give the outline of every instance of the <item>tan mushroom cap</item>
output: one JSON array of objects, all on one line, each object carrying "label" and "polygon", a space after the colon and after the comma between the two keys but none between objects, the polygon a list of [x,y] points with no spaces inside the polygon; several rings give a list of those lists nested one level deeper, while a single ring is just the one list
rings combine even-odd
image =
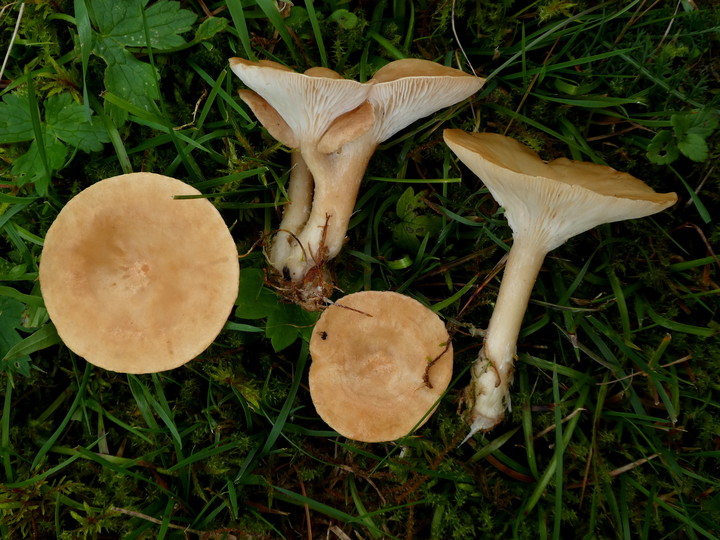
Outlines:
[{"label": "tan mushroom cap", "polygon": [[241,93],[241,98],[245,100],[263,124],[268,116],[267,111],[268,106],[276,111],[275,122],[279,116],[294,136],[280,139],[283,143],[296,147],[304,140],[315,142],[319,140],[336,118],[357,108],[366,100],[369,87],[356,81],[342,78],[338,73],[326,68],[312,68],[305,73],[298,73],[280,64],[270,61],[253,62],[242,58],[234,57],[229,59],[231,70],[268,105],[261,105],[258,99]]},{"label": "tan mushroom cap", "polygon": [[477,92],[485,84],[485,79],[428,60],[408,58],[391,62],[379,69],[369,82],[373,87],[368,96],[380,120],[374,124],[372,136],[378,142],[385,141],[399,131],[412,123],[437,111],[455,104]]},{"label": "tan mushroom cap", "polygon": [[93,364],[109,370],[128,373],[149,373],[175,368],[194,358],[209,346],[224,326],[238,294],[239,270],[237,249],[226,225],[216,208],[207,199],[173,199],[177,195],[199,195],[198,190],[176,179],[152,173],[133,173],[102,180],[81,192],[67,203],[47,232],[40,263],[39,276],[43,297],[49,314],[65,344],[77,354]]},{"label": "tan mushroom cap", "polygon": [[358,441],[373,442],[392,441],[404,436],[426,420],[451,380],[453,352],[445,326],[436,314],[412,298],[393,292],[366,291],[348,295],[339,300],[340,306],[331,306],[323,312],[314,329],[310,344],[312,360],[309,375],[310,392],[318,414],[330,426],[344,436]]},{"label": "tan mushroom cap", "polygon": [[505,208],[506,217],[515,235],[537,235],[541,231],[546,238],[548,251],[557,247],[571,237],[601,224],[643,217],[662,211],[677,202],[676,193],[657,193],[641,180],[607,166],[561,158],[546,163],[532,150],[513,138],[493,133],[469,133],[455,128],[444,131],[444,139],[453,152],[483,181],[499,204]]}]

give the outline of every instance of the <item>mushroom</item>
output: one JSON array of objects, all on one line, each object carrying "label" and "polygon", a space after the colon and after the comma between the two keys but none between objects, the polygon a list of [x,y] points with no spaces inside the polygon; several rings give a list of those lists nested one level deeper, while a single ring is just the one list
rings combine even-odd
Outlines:
[{"label": "mushroom", "polygon": [[[253,62],[240,58],[230,58],[230,68],[251,90],[240,90],[239,95],[272,136],[293,150],[288,195],[290,202],[285,208],[282,221],[273,242],[269,258],[272,266],[284,277],[303,279],[285,268],[284,261],[291,258],[292,245],[297,246],[297,239],[308,219],[313,205],[313,173],[304,158],[321,148],[326,150],[342,144],[368,130],[374,120],[372,110],[366,100],[370,87],[356,81],[343,79],[338,73],[326,68],[312,68],[303,73],[297,73],[278,63],[270,61]],[[322,248],[318,246],[299,247],[308,270],[316,258],[322,258]]]},{"label": "mushroom", "polygon": [[647,216],[661,211],[676,203],[676,193],[657,193],[639,179],[606,166],[560,158],[546,163],[532,150],[510,137],[489,133],[472,133],[451,129],[444,132],[445,141],[451,149],[485,184],[495,199],[505,210],[505,215],[513,233],[513,244],[508,254],[501,285],[480,353],[472,368],[471,383],[466,391],[471,429],[470,436],[480,430],[490,430],[503,419],[505,407],[510,407],[509,391],[518,336],[533,287],[546,254],[574,236],[601,224]]},{"label": "mushroom", "polygon": [[232,237],[220,214],[206,198],[175,200],[174,196],[200,195],[198,190],[176,179],[152,173],[132,173],[105,179],[80,192],[61,210],[46,234],[39,270],[39,281],[48,313],[64,343],[74,352],[96,366],[123,373],[149,373],[175,368],[194,358],[209,346],[222,329],[237,298],[239,282],[238,253]]},{"label": "mushroom", "polygon": [[230,64],[233,71],[252,91],[241,91],[240,96],[274,137],[300,154],[294,154],[289,187],[290,201],[285,210],[279,230],[273,241],[269,257],[270,263],[288,285],[293,299],[308,309],[320,309],[333,289],[323,265],[338,254],[342,247],[359,188],[368,163],[377,145],[416,120],[468,97],[482,86],[485,80],[426,60],[408,59],[392,62],[381,68],[371,80],[364,84],[344,79],[331,70],[316,67],[300,75],[272,62],[252,62],[232,57]]},{"label": "mushroom", "polygon": [[451,379],[453,350],[445,326],[436,314],[416,300],[395,292],[364,291],[345,296],[324,311],[315,326],[310,343],[312,362],[309,373],[310,392],[318,414],[330,426],[344,436],[358,441],[373,442],[392,441],[406,435],[424,423],[433,411]]}]

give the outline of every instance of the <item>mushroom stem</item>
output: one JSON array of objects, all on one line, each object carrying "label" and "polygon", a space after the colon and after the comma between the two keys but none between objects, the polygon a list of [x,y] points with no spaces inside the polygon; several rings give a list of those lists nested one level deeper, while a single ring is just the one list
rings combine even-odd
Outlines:
[{"label": "mushroom stem", "polygon": [[342,248],[359,189],[369,160],[376,145],[365,145],[370,148],[357,148],[355,144],[350,143],[331,155],[307,149],[303,154],[308,163],[309,170],[316,171],[314,178],[314,190],[308,219],[295,240],[290,242],[290,247],[283,259],[273,259],[273,263],[277,269],[294,281],[300,281],[307,275],[309,270],[336,256]]},{"label": "mushroom stem", "polygon": [[309,217],[312,204],[313,182],[313,176],[299,151],[292,151],[291,156],[291,167],[289,183],[287,191],[289,202],[285,207],[279,229],[273,240],[269,258],[270,264],[279,271],[282,271],[285,260],[289,257],[292,245],[296,243],[295,239],[302,231]]},{"label": "mushroom stem", "polygon": [[473,367],[472,382],[465,399],[470,407],[471,435],[480,430],[489,430],[501,420],[511,377],[516,344],[523,316],[536,278],[545,255],[571,238],[598,225],[647,216],[663,210],[678,201],[675,193],[657,193],[641,180],[606,166],[560,158],[546,162],[530,149],[512,138],[493,133],[468,133],[458,130],[445,130],[444,137],[449,146],[470,169],[482,179],[493,196],[503,208],[514,239],[496,305],[479,359]]},{"label": "mushroom stem", "polygon": [[470,437],[478,431],[491,429],[503,419],[505,407],[510,408],[509,387],[512,377],[516,346],[524,315],[537,277],[547,252],[542,242],[535,238],[520,237],[515,239],[508,256],[496,302],[485,336],[483,346],[472,368],[470,385],[466,391],[470,394],[466,397],[471,404],[468,415],[471,426]]}]

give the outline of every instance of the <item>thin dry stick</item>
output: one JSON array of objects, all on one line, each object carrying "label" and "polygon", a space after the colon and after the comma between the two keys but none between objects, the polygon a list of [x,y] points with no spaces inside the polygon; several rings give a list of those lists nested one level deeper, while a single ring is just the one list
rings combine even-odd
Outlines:
[{"label": "thin dry stick", "polygon": [[192,121],[183,125],[174,127],[173,130],[178,131],[185,129],[195,124],[198,111],[201,104],[207,96],[208,92],[206,88],[204,88],[200,96],[196,102],[192,115]]},{"label": "thin dry stick", "polygon": [[655,0],[650,6],[645,8],[645,10],[641,12],[646,3],[646,0],[643,0],[633,14],[630,19],[618,35],[614,41],[613,45],[617,45],[621,41],[632,26],[646,14],[652,10],[659,2],[661,0]]},{"label": "thin dry stick", "polygon": [[[306,502],[304,505],[305,515],[307,523],[307,529],[308,539],[312,540],[313,537],[312,532],[311,518],[310,513],[309,506]],[[305,486],[303,481],[301,473],[297,466],[293,466],[298,477],[301,492],[304,497],[307,497]]]},{"label": "thin dry stick", "polygon": [[[597,383],[598,387],[599,386],[609,385],[639,376],[648,376],[648,373],[644,371],[637,371],[639,372],[632,373],[624,377],[619,378],[604,382]],[[686,356],[671,362],[657,366],[660,368],[666,368],[677,364],[686,362],[691,359],[692,359],[692,355],[688,355]]]},{"label": "thin dry stick", "polygon": [[329,532],[333,532],[336,536],[342,540],[352,540],[350,536],[348,535],[343,531],[336,525],[332,525],[329,529]]},{"label": "thin dry stick", "polygon": [[[521,99],[519,104],[515,111],[516,115],[523,106],[532,89],[535,85],[541,73],[542,72],[538,72],[533,78],[528,87],[526,91]],[[546,65],[560,40],[558,38],[553,44],[546,56],[543,62],[543,66]],[[505,136],[508,132],[514,120],[514,117],[511,117],[508,123],[504,132]]]},{"label": "thin dry stick", "polygon": [[[639,459],[620,467],[613,470],[608,473],[613,478],[618,476],[650,461],[658,457],[660,455],[656,453],[651,455],[646,458]],[[570,489],[581,488],[584,490],[588,482],[584,482],[580,484],[573,484],[566,486]]]},{"label": "thin dry stick", "polygon": [[581,485],[580,504],[582,505],[584,498],[586,489],[589,483],[590,470],[592,462],[592,458],[594,451],[594,446],[591,445],[589,450],[585,469],[583,479]]},{"label": "thin dry stick", "polygon": [[12,35],[10,41],[2,66],[0,68],[0,80],[1,80],[11,52],[15,40],[19,31],[19,27],[24,13],[25,3],[23,2],[20,7],[15,27]]},{"label": "thin dry stick", "polygon": [[470,68],[475,76],[477,76],[477,74],[460,41],[456,30],[455,21],[455,8],[456,2],[453,0],[451,8],[451,26],[454,38],[467,63],[469,68]]},{"label": "thin dry stick", "polygon": [[[111,505],[110,510],[127,515],[145,520],[155,524],[162,525],[163,521],[145,514],[135,511],[117,507]],[[201,531],[181,526],[172,523],[168,523],[168,527],[179,530],[181,530],[199,535],[205,534],[205,531]]]},{"label": "thin dry stick", "polygon": [[[707,173],[695,189],[694,192],[697,196],[702,189],[704,185],[711,176],[714,171],[714,166],[711,166]],[[693,198],[689,198],[685,204],[686,207],[689,207],[694,204]]]},{"label": "thin dry stick", "polygon": [[716,263],[720,267],[720,260],[714,251],[710,243],[702,230],[699,226],[693,223],[686,223],[676,228],[678,229],[683,228],[690,228],[695,230],[698,234],[705,245],[708,252],[714,259]]},{"label": "thin dry stick", "polygon": [[619,475],[629,471],[658,457],[658,453],[655,453],[646,458],[642,458],[620,467],[613,470],[608,473],[611,477],[615,477]]},{"label": "thin dry stick", "polygon": [[457,318],[460,318],[471,303],[477,296],[487,285],[502,269],[507,259],[507,253],[505,253],[502,258],[498,261],[494,267],[487,276],[485,280],[481,283],[471,297],[467,301],[458,313]]},{"label": "thin dry stick", "polygon": [[681,1],[678,1],[676,5],[675,10],[665,31],[653,54],[653,56],[660,50],[672,27],[675,21],[679,8],[681,4]]},{"label": "thin dry stick", "polygon": [[[464,58],[473,75],[478,76],[476,71],[464,49],[457,33],[455,22],[455,6],[456,2],[453,0],[451,10],[451,26],[453,35]],[[474,107],[471,107],[471,111],[475,122],[475,128],[477,131],[479,124],[479,118],[476,112]],[[459,67],[461,64],[455,52],[455,55]]]},{"label": "thin dry stick", "polygon": [[[556,425],[554,424],[549,426],[543,430],[537,433],[533,438],[536,439],[540,438],[556,429]],[[584,408],[578,408],[561,420],[561,423],[565,423],[575,416],[581,412],[587,410]]]},{"label": "thin dry stick", "polygon": [[0,9],[0,17],[2,17],[5,11],[10,9],[15,6],[16,2],[11,3],[7,4]]}]

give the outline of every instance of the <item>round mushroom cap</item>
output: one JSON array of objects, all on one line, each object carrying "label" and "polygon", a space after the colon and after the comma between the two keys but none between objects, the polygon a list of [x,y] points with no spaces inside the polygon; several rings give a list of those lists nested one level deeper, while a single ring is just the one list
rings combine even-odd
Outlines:
[{"label": "round mushroom cap", "polygon": [[64,343],[74,352],[93,364],[112,371],[128,373],[151,373],[175,368],[194,358],[209,346],[222,329],[237,298],[239,282],[238,252],[230,233],[217,209],[206,199],[173,199],[179,195],[200,195],[198,190],[176,179],[152,173],[132,173],[105,179],[85,189],[67,203],[47,232],[40,262],[39,277],[42,293],[48,313]]},{"label": "round mushroom cap", "polygon": [[318,414],[330,426],[344,436],[358,441],[373,442],[392,441],[404,436],[427,420],[451,380],[453,351],[445,325],[436,314],[416,300],[395,292],[366,291],[347,295],[325,310],[315,326],[310,343],[312,362],[309,373],[310,392]]},{"label": "round mushroom cap", "polygon": [[546,163],[532,150],[513,138],[493,133],[470,133],[457,129],[449,129],[444,132],[445,141],[451,149],[485,184],[499,204],[505,208],[505,214],[516,238],[520,236],[530,237],[543,244],[548,251],[557,247],[570,238],[601,224],[648,216],[666,209],[677,201],[676,193],[658,193],[641,180],[607,166],[561,158]]}]

